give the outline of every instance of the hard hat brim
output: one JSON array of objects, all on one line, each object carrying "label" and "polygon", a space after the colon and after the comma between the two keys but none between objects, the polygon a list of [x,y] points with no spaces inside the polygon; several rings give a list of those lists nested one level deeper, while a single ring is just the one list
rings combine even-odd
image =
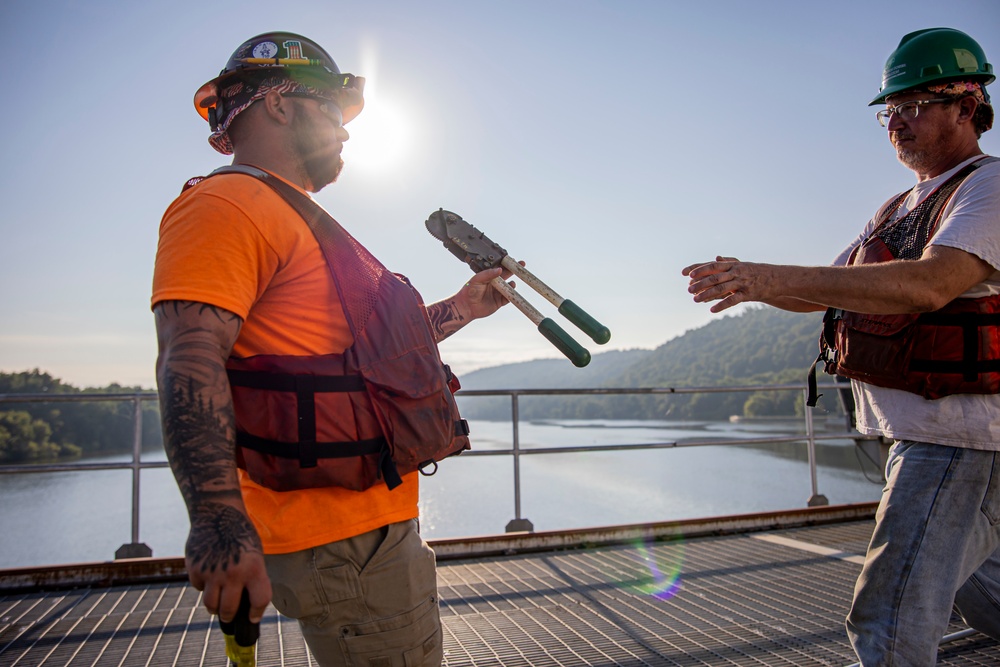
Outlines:
[{"label": "hard hat brim", "polygon": [[218,77],[205,83],[199,88],[194,97],[194,106],[203,119],[209,121],[209,109],[217,104],[218,98],[217,87]]},{"label": "hard hat brim", "polygon": [[[364,98],[363,93],[365,82],[365,77],[354,77],[354,87],[340,89],[337,94],[337,103],[341,109],[344,125],[358,116],[364,108]],[[209,121],[209,109],[215,106],[218,101],[218,88],[220,77],[216,77],[202,85],[194,95],[194,105],[196,110],[205,121]]]}]

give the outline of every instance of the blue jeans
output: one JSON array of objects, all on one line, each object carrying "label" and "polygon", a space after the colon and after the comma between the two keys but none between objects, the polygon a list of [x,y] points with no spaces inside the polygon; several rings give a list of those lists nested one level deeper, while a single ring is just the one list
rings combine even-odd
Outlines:
[{"label": "blue jeans", "polygon": [[953,605],[970,626],[1000,641],[1000,453],[901,440],[892,447],[886,469],[887,481],[876,517],[876,525],[846,622],[848,635],[863,667],[914,667],[935,665],[939,640],[946,632]]}]

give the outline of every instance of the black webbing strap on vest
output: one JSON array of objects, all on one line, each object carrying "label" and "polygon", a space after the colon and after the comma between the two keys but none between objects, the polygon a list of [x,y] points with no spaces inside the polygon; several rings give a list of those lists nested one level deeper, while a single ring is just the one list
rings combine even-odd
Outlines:
[{"label": "black webbing strap on vest", "polygon": [[961,361],[955,361],[920,359],[912,359],[910,369],[917,372],[962,374],[964,382],[976,382],[980,373],[1000,372],[1000,359],[979,359],[980,339],[980,326],[1000,326],[1000,313],[956,313],[948,314],[932,312],[920,316],[918,324],[934,326],[956,326],[962,328],[963,348]]},{"label": "black webbing strap on vest", "polygon": [[[311,442],[314,462],[311,466],[302,467],[315,467],[315,460],[329,458],[342,458],[366,455],[379,452],[387,444],[384,437],[379,436],[375,438],[357,441],[331,442]],[[242,447],[265,454],[281,458],[301,459],[300,454],[301,443],[287,443],[260,438],[240,431],[237,435],[237,443]]]},{"label": "black webbing strap on vest", "polygon": [[820,342],[820,353],[810,367],[807,376],[807,382],[808,390],[805,404],[809,407],[816,407],[818,400],[823,394],[818,393],[816,369],[821,362],[830,363],[836,361],[833,357],[836,353],[834,342],[835,320],[839,318],[842,311],[832,308],[828,308],[823,318],[823,327]]},{"label": "black webbing strap on vest", "polygon": [[[229,369],[227,372],[231,383],[236,386],[285,392],[297,391],[299,379],[304,376],[286,373],[278,373]],[[316,392],[342,392],[365,391],[366,387],[363,378],[359,375],[351,376],[311,376]]]},{"label": "black webbing strap on vest", "polygon": [[231,386],[296,393],[297,404],[298,443],[288,443],[262,438],[243,432],[236,432],[236,442],[239,446],[275,457],[298,459],[302,468],[317,467],[318,459],[353,457],[382,452],[388,453],[388,443],[383,436],[359,441],[329,442],[316,442],[316,424],[315,393],[367,391],[361,376],[321,376],[234,370],[229,370],[228,374]]}]

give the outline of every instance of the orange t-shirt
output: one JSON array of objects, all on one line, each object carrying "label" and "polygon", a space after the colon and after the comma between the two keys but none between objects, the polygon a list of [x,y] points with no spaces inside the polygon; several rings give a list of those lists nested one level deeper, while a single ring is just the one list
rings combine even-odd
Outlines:
[{"label": "orange t-shirt", "polygon": [[[165,212],[161,225],[153,282],[152,304],[169,300],[200,301],[231,311],[244,320],[231,354],[240,357],[268,354],[304,356],[343,353],[353,342],[330,271],[314,236],[302,218],[270,187],[249,175],[229,174],[212,177],[182,193]],[[382,483],[360,493],[337,487],[286,492],[273,491],[255,483],[239,471],[245,506],[261,537],[265,553],[287,553],[358,535],[388,524],[417,517],[418,473],[405,474],[402,485],[391,491]]]}]

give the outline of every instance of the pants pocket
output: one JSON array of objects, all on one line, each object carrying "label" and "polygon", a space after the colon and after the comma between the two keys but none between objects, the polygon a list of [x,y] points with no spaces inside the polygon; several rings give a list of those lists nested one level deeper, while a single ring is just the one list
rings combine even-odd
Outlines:
[{"label": "pants pocket", "polygon": [[282,556],[268,558],[268,569],[273,591],[272,603],[279,612],[286,616],[297,620],[305,626],[320,627],[326,623],[333,606],[349,604],[353,600],[355,610],[361,608],[361,588],[355,569],[348,564],[325,567],[317,567],[307,551],[302,556],[295,554],[290,558],[281,561]]},{"label": "pants pocket", "polygon": [[341,629],[341,644],[350,664],[360,667],[406,667],[439,666],[443,658],[442,636],[437,598],[433,595],[413,609],[397,616],[361,624],[346,626]]}]

